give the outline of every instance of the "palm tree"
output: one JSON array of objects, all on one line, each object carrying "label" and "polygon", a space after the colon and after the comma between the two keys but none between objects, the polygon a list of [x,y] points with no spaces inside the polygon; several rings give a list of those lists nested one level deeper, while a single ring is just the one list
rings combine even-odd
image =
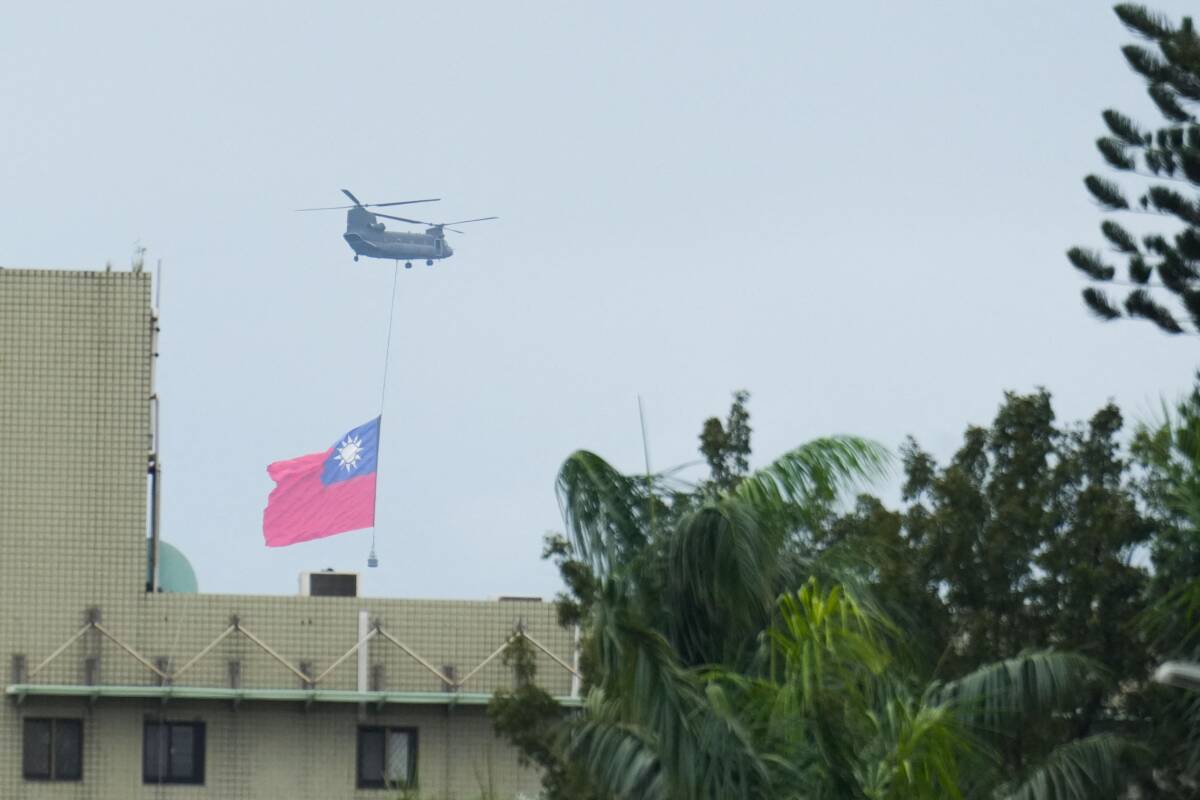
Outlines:
[{"label": "palm tree", "polygon": [[683,488],[667,475],[624,476],[592,452],[576,452],[562,465],[557,489],[574,553],[590,567],[595,587],[584,627],[590,689],[583,714],[564,729],[563,750],[590,775],[599,793],[630,800],[729,800],[739,798],[936,798],[948,797],[1109,798],[1118,793],[1120,740],[1106,735],[1073,741],[1019,775],[1000,776],[993,755],[1007,732],[1077,703],[1082,688],[1099,674],[1094,664],[1080,657],[1050,652],[1029,653],[944,684],[924,682],[905,646],[905,636],[869,593],[870,566],[850,553],[814,549],[813,537],[840,492],[885,473],[888,454],[878,445],[849,436],[813,440],[726,487]]}]

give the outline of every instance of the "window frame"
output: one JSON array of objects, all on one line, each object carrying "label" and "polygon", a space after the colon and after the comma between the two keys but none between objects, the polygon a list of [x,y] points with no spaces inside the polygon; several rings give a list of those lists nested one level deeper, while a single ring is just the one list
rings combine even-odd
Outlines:
[{"label": "window frame", "polygon": [[[143,785],[177,784],[190,785],[204,785],[206,769],[206,722],[198,720],[169,720],[153,718],[145,718],[143,728],[142,773]],[[192,728],[192,753],[193,775],[182,777],[171,775],[170,760],[171,745],[174,728]],[[165,732],[165,740],[162,752],[165,754],[165,763],[160,755],[160,774],[151,775],[147,768],[148,752],[152,728]]]},{"label": "window frame", "polygon": [[[417,767],[418,763],[419,736],[417,727],[388,725],[361,725],[357,727],[355,758],[355,785],[357,789],[415,789],[418,785]],[[389,786],[385,777],[377,780],[364,778],[362,767],[362,757],[363,737],[364,733],[380,733],[384,735],[383,745],[384,771],[386,773],[389,738],[396,734],[406,735],[409,739],[408,758],[408,780],[405,784]]]},{"label": "window frame", "polygon": [[[22,776],[24,780],[42,782],[80,782],[83,778],[83,754],[84,744],[82,719],[71,717],[23,717],[22,722]],[[47,756],[48,768],[46,774],[32,774],[26,770],[26,750],[28,742],[28,726],[32,723],[49,725],[49,738]],[[58,752],[57,746],[60,727],[72,726],[77,730],[78,744],[78,760],[76,774],[63,776],[60,772],[57,756]]]}]

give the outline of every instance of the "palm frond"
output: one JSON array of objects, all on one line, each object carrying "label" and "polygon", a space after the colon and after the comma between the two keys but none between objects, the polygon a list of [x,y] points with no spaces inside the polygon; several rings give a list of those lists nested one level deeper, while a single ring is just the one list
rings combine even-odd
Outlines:
[{"label": "palm frond", "polygon": [[1128,741],[1111,734],[1100,734],[1069,742],[1060,746],[1051,752],[1043,763],[1031,770],[1017,786],[999,791],[996,795],[997,800],[1100,800],[1120,797],[1126,784],[1122,772],[1123,755],[1133,747]]},{"label": "palm frond", "polygon": [[1176,586],[1153,601],[1138,618],[1138,625],[1151,639],[1154,643],[1165,650],[1186,653],[1194,651],[1200,644],[1200,580],[1192,580]]},{"label": "palm frond", "polygon": [[760,509],[778,509],[787,505],[802,506],[817,500],[833,498],[840,492],[887,475],[891,457],[885,447],[868,440],[848,435],[815,439],[786,453],[767,466],[744,478],[733,492]]},{"label": "palm frond", "polygon": [[660,633],[648,628],[613,580],[608,580],[592,620],[600,673],[599,687],[612,699],[611,716],[644,732],[643,741],[652,742],[668,797],[684,797],[708,800],[757,796],[770,779],[770,773],[732,712],[713,702],[713,695],[696,674],[681,667],[672,646]]},{"label": "palm frond", "polygon": [[649,498],[645,482],[623,475],[596,454],[581,450],[569,456],[560,469],[556,485],[560,508],[573,545],[581,558],[589,564],[597,575],[603,576],[645,544],[647,532],[644,522]]},{"label": "palm frond", "polygon": [[861,761],[859,782],[866,797],[914,799],[961,798],[959,768],[971,748],[970,741],[950,709],[915,702],[911,697],[892,697],[881,708],[868,713],[872,737],[863,743],[865,757]]},{"label": "palm frond", "polygon": [[668,797],[653,738],[647,731],[631,724],[623,723],[605,708],[604,694],[594,690],[589,696],[585,706],[585,716],[563,734],[562,745],[565,751],[576,759],[596,786],[612,796],[632,800],[664,800]]},{"label": "palm frond", "polygon": [[779,531],[762,523],[749,504],[735,497],[709,502],[680,521],[667,545],[668,568],[665,576],[664,599],[668,637],[677,648],[683,663],[693,666],[713,663],[740,664],[769,620],[774,597],[774,579],[783,537]]},{"label": "palm frond", "polygon": [[838,584],[824,591],[815,578],[798,591],[780,598],[778,616],[769,634],[774,657],[780,664],[784,689],[780,697],[789,712],[808,712],[815,706],[818,698],[828,693],[843,694],[848,702],[860,693],[864,677],[880,674],[890,661],[890,655],[880,644],[876,631],[888,625],[861,605]]},{"label": "palm frond", "polygon": [[935,689],[933,695],[935,702],[950,704],[965,722],[987,733],[1001,733],[1031,718],[1074,707],[1092,681],[1102,674],[1102,667],[1091,659],[1077,654],[1051,651],[1033,651],[986,665],[960,678]]}]

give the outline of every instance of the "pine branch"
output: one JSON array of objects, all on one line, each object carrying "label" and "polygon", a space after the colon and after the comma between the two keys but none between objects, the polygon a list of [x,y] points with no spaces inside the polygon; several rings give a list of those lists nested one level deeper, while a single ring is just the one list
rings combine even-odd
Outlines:
[{"label": "pine branch", "polygon": [[1181,258],[1187,261],[1200,261],[1200,230],[1193,227],[1188,227],[1175,236],[1175,249]]},{"label": "pine branch", "polygon": [[1192,122],[1195,118],[1181,106],[1175,93],[1165,85],[1160,83],[1154,83],[1149,86],[1148,93],[1163,114],[1174,122]]},{"label": "pine branch", "polygon": [[1190,72],[1174,64],[1168,64],[1162,74],[1170,85],[1179,93],[1192,100],[1200,100],[1200,79]]},{"label": "pine branch", "polygon": [[1069,260],[1075,267],[1095,280],[1102,281],[1111,280],[1115,274],[1115,269],[1103,263],[1098,255],[1092,251],[1085,250],[1081,248],[1075,247],[1067,251],[1067,256]]},{"label": "pine branch", "polygon": [[1126,209],[1130,206],[1115,183],[1094,175],[1090,175],[1085,178],[1085,186],[1095,199],[1102,205],[1111,210]]},{"label": "pine branch", "polygon": [[1141,132],[1131,118],[1113,109],[1108,109],[1102,112],[1102,118],[1113,135],[1127,144],[1137,147],[1147,144],[1148,135]]},{"label": "pine branch", "polygon": [[1175,216],[1184,222],[1193,225],[1200,225],[1200,211],[1195,204],[1189,201],[1176,191],[1160,186],[1153,186],[1148,191],[1146,196],[1155,209]]},{"label": "pine branch", "polygon": [[1114,7],[1114,11],[1123,24],[1132,30],[1149,39],[1160,40],[1170,35],[1173,30],[1170,22],[1165,16],[1152,12],[1144,6],[1130,3],[1122,3]]},{"label": "pine branch", "polygon": [[1117,169],[1126,171],[1131,170],[1136,166],[1136,161],[1126,153],[1125,145],[1121,140],[1111,137],[1102,137],[1096,141],[1096,145],[1101,154],[1109,165]]},{"label": "pine branch", "polygon": [[[1171,174],[1163,174],[1153,171],[1144,171],[1136,169],[1125,170],[1124,174],[1145,178],[1151,180],[1167,181],[1180,183],[1192,188],[1196,188],[1196,182],[1183,177],[1177,177]],[[1147,149],[1144,153],[1144,157],[1148,166],[1154,171],[1155,167],[1151,160],[1158,158],[1163,151],[1151,150]],[[1174,171],[1173,162],[1170,166],[1172,171]]]},{"label": "pine branch", "polygon": [[1148,284],[1152,275],[1152,269],[1144,260],[1140,255],[1131,258],[1128,267],[1131,280],[1138,284]]},{"label": "pine branch", "polygon": [[1192,319],[1193,325],[1200,330],[1200,291],[1194,290],[1187,290],[1182,295],[1182,301]]},{"label": "pine branch", "polygon": [[1170,251],[1171,247],[1164,237],[1158,234],[1150,234],[1143,237],[1143,244],[1149,250],[1161,256]]},{"label": "pine branch", "polygon": [[1121,50],[1130,66],[1137,72],[1152,82],[1159,82],[1170,79],[1165,63],[1155,54],[1145,48],[1135,45],[1127,45]]},{"label": "pine branch", "polygon": [[1183,171],[1188,180],[1194,183],[1200,183],[1200,154],[1193,146],[1180,150],[1179,157],[1179,161]]},{"label": "pine branch", "polygon": [[1085,303],[1093,314],[1105,321],[1109,321],[1122,317],[1120,311],[1111,304],[1104,292],[1093,287],[1083,289],[1082,295]]},{"label": "pine branch", "polygon": [[1155,141],[1158,147],[1163,150],[1168,152],[1172,152],[1183,146],[1184,140],[1183,128],[1176,126],[1159,129],[1155,134]]},{"label": "pine branch", "polygon": [[1138,254],[1140,250],[1133,236],[1119,224],[1110,220],[1105,220],[1101,225],[1101,230],[1104,236],[1121,252],[1129,254]]},{"label": "pine branch", "polygon": [[1190,283],[1195,280],[1195,272],[1184,265],[1177,255],[1171,252],[1170,256],[1164,258],[1157,266],[1159,276],[1166,288],[1176,294],[1181,294],[1190,288]]},{"label": "pine branch", "polygon": [[1164,172],[1173,180],[1187,180],[1185,179],[1175,178],[1176,164],[1173,156],[1169,151],[1155,150],[1147,150],[1144,155],[1147,166],[1156,177],[1161,177],[1160,173]]},{"label": "pine branch", "polygon": [[1155,302],[1144,289],[1137,289],[1126,298],[1125,305],[1126,310],[1131,316],[1143,318],[1152,321],[1164,331],[1173,334],[1178,334],[1183,332],[1182,328],[1166,308]]}]

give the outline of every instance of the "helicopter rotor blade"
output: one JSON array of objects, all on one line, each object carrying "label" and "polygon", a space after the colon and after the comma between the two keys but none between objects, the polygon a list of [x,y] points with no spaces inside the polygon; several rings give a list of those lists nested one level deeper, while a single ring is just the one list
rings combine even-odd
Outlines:
[{"label": "helicopter rotor blade", "polygon": [[354,194],[347,189],[341,189],[342,193],[346,195],[356,206],[362,206],[362,204]]},{"label": "helicopter rotor blade", "polygon": [[439,223],[439,226],[446,226],[460,224],[464,224],[481,221],[499,219],[498,215],[489,217],[472,219],[457,221],[443,223]]},{"label": "helicopter rotor blade", "polygon": [[496,216],[451,222],[439,223],[418,220],[391,215],[378,212],[373,212],[376,216],[408,223],[411,224],[423,225],[441,230],[447,230],[459,234],[463,234],[466,232],[449,227],[450,225],[463,224],[474,222],[491,220],[500,218]]},{"label": "helicopter rotor blade", "polygon": [[440,201],[441,198],[430,198],[424,199],[402,201],[398,201],[382,203],[376,203],[364,204],[365,207],[381,207],[402,205],[411,204],[433,202]]},{"label": "helicopter rotor blade", "polygon": [[423,225],[436,227],[435,223],[401,217],[393,215],[386,214],[379,212],[374,212],[374,216],[405,222],[411,224]]},{"label": "helicopter rotor blade", "polygon": [[419,203],[432,202],[440,200],[440,198],[423,199],[404,201],[396,201],[384,203],[365,204],[359,203],[355,205],[345,206],[329,207],[309,208],[297,209],[297,211],[339,210],[359,208],[383,207]]}]

